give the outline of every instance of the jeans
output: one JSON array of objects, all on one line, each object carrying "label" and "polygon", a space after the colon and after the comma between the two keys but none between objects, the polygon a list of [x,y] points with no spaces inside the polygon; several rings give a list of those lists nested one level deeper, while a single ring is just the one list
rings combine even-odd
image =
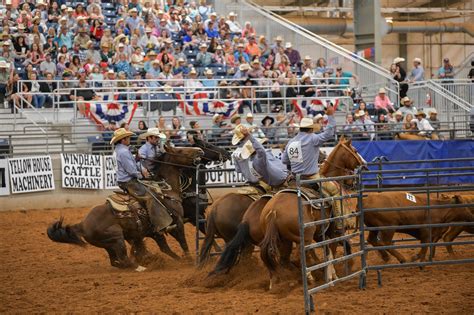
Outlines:
[{"label": "jeans", "polygon": [[34,94],[32,98],[32,105],[36,107],[37,108],[42,108],[46,100],[46,95],[38,94]]}]

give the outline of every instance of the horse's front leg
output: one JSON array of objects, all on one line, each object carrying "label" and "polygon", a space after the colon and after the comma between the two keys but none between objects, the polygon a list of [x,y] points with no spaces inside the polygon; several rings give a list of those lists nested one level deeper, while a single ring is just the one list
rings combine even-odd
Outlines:
[{"label": "horse's front leg", "polygon": [[191,258],[185,236],[184,224],[182,218],[178,218],[176,221],[176,228],[171,231],[170,232],[170,233],[179,243],[184,253],[185,258]]}]

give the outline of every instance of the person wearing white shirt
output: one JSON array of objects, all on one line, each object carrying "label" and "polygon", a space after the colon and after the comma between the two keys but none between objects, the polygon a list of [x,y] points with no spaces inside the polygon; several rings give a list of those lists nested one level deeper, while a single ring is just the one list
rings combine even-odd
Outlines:
[{"label": "person wearing white shirt", "polygon": [[251,132],[251,134],[254,138],[258,138],[262,139],[265,138],[265,134],[263,132],[258,126],[254,124],[254,118],[252,113],[248,113],[246,116],[246,122],[241,124],[244,126]]},{"label": "person wearing white shirt", "polygon": [[238,21],[236,21],[237,14],[233,12],[230,12],[228,16],[228,21],[227,19],[226,23],[229,27],[231,33],[238,33],[238,34],[242,33],[242,28]]},{"label": "person wearing white shirt", "polygon": [[159,46],[159,42],[156,36],[152,35],[152,30],[150,27],[146,27],[145,31],[145,35],[142,36],[139,41],[139,46],[142,47],[143,50],[147,50],[148,47],[151,46],[154,48]]},{"label": "person wearing white shirt", "polygon": [[426,114],[422,111],[418,111],[416,114],[416,119],[415,121],[419,132],[418,134],[422,136],[430,136],[432,131],[434,130],[434,129],[426,118]]}]

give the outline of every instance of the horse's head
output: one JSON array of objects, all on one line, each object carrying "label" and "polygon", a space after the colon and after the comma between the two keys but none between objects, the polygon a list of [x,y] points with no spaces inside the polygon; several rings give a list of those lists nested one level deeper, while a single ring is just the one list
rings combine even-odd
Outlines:
[{"label": "horse's head", "polygon": [[226,161],[231,159],[231,155],[227,150],[218,147],[198,138],[199,137],[194,137],[194,141],[196,146],[202,149],[204,153],[203,159],[205,163],[216,162],[223,163]]},{"label": "horse's head", "polygon": [[340,176],[348,175],[353,174],[355,169],[366,164],[367,163],[352,145],[352,140],[341,137],[341,138],[328,157],[321,168],[321,174],[327,177]]},{"label": "horse's head", "polygon": [[194,147],[171,147],[168,142],[164,147],[165,147],[166,154],[164,154],[163,161],[184,166],[195,166],[201,163],[201,158],[205,155],[202,149]]}]

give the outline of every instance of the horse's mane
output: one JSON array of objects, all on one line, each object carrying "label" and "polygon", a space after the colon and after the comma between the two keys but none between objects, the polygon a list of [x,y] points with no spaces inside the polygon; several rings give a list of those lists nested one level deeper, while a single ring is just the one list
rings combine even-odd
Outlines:
[{"label": "horse's mane", "polygon": [[343,139],[341,139],[331,152],[324,162],[323,163],[320,168],[320,174],[324,176],[325,176],[329,170],[327,169],[329,168],[331,163],[334,159],[336,155],[336,154],[343,142]]}]

